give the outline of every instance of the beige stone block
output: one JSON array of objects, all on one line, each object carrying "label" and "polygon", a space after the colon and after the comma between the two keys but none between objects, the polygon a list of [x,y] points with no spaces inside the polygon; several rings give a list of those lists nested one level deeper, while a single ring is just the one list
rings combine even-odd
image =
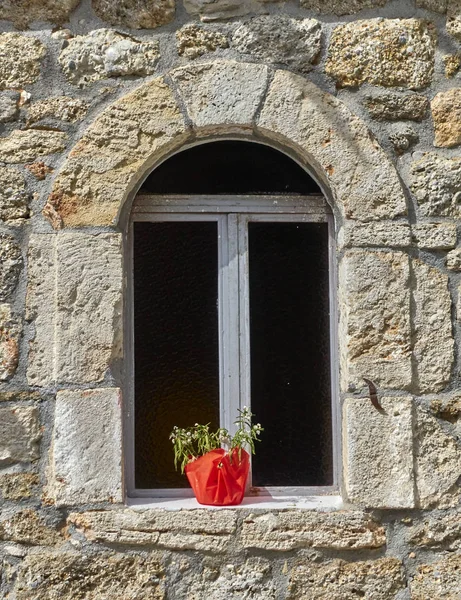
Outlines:
[{"label": "beige stone block", "polygon": [[56,97],[51,97],[41,101],[33,102],[28,109],[27,114],[27,127],[44,119],[50,118],[73,123],[82,119],[85,117],[89,108],[87,102],[78,98],[73,98],[66,96],[60,96]]},{"label": "beige stone block", "polygon": [[339,25],[333,31],[328,50],[328,57],[325,67],[326,73],[334,78],[339,87],[357,86],[366,83],[388,87],[397,86],[407,87],[411,89],[420,89],[430,84],[433,77],[435,49],[437,39],[435,27],[429,22],[417,19],[387,19],[378,18],[356,21]]},{"label": "beige stone block", "polygon": [[325,0],[300,0],[301,7],[310,10],[323,14],[333,14],[339,16],[353,14],[363,10],[376,8],[384,6],[388,0],[332,0],[326,3]]},{"label": "beige stone block", "polygon": [[14,236],[4,233],[0,233],[0,301],[8,300],[12,295],[16,288],[23,264],[21,249],[19,244]]},{"label": "beige stone block", "polygon": [[447,33],[460,43],[461,40],[461,4],[460,0],[447,0],[447,18],[446,25]]},{"label": "beige stone block", "polygon": [[56,530],[48,526],[36,511],[32,509],[27,509],[14,513],[11,517],[0,520],[0,540],[13,542],[30,545],[47,545],[45,546],[55,545],[63,539]]},{"label": "beige stone block", "polygon": [[408,256],[401,252],[375,252],[360,250],[347,251],[339,266],[339,299],[340,321],[339,329],[340,349],[341,385],[343,391],[352,386],[364,387],[363,377],[371,379],[377,386],[398,389],[405,389],[409,387],[412,379],[411,356],[410,295],[410,273]]},{"label": "beige stone block", "polygon": [[60,152],[65,148],[68,136],[64,132],[55,131],[28,129],[30,130],[15,130],[9,136],[0,138],[0,161],[7,163],[23,163],[32,161],[41,156],[47,155]]},{"label": "beige stone block", "polygon": [[29,214],[29,195],[27,191],[24,178],[20,172],[14,169],[4,167],[0,167],[0,219],[6,222],[10,221],[17,222],[21,219],[28,218]]},{"label": "beige stone block", "polygon": [[55,411],[52,458],[51,479],[48,483],[48,495],[54,498],[57,505],[61,506],[100,502],[122,502],[121,407],[120,390],[111,387],[91,390],[65,390],[57,393]]},{"label": "beige stone block", "polygon": [[412,410],[412,400],[407,397],[379,398],[383,410],[378,412],[369,399],[356,399],[350,398],[345,401],[343,429],[344,437],[344,480],[348,499],[352,503],[372,508],[391,509],[414,507],[415,501],[414,496]]},{"label": "beige stone block", "polygon": [[461,271],[461,248],[457,248],[449,252],[448,252],[446,260],[446,265],[448,269],[456,272]]},{"label": "beige stone block", "polygon": [[416,574],[412,579],[410,583],[411,596],[412,600],[429,600],[427,599],[459,600],[461,585],[461,553],[454,553],[452,554],[446,554],[438,560],[431,563],[418,566]]},{"label": "beige stone block", "polygon": [[12,32],[0,34],[0,89],[11,88],[21,88],[38,80],[40,73],[40,63],[46,52],[45,46],[36,38]]},{"label": "beige stone block", "polygon": [[427,113],[429,106],[429,102],[426,96],[418,94],[410,94],[400,95],[391,92],[387,92],[374,96],[369,96],[365,99],[364,104],[372,117],[377,120],[382,121],[410,120],[419,121],[423,120]]},{"label": "beige stone block", "polygon": [[457,217],[461,216],[460,208],[461,198],[461,157],[446,157],[433,152],[424,154],[412,163],[410,174],[410,187],[417,200],[422,216],[452,216]]},{"label": "beige stone block", "polygon": [[428,515],[424,515],[424,520],[411,526],[406,536],[408,543],[414,546],[437,550],[441,549],[456,550],[461,550],[461,513],[457,511],[455,512],[439,513],[433,513]]},{"label": "beige stone block", "polygon": [[9,500],[16,501],[30,498],[34,492],[34,488],[39,485],[39,478],[38,474],[32,473],[13,473],[9,474],[7,473],[0,476],[0,490],[4,500]]},{"label": "beige stone block", "polygon": [[452,222],[431,223],[427,222],[421,222],[412,227],[412,239],[420,248],[427,249],[440,249],[444,250],[454,248],[457,242],[457,238],[456,223]]},{"label": "beige stone block", "polygon": [[18,318],[12,314],[11,306],[7,304],[0,304],[0,381],[5,381],[12,377],[16,371],[19,361],[19,340],[21,328]]},{"label": "beige stone block", "polygon": [[410,227],[408,223],[403,222],[383,221],[377,222],[363,223],[352,221],[347,221],[339,232],[338,246],[355,247],[405,247],[411,245]]},{"label": "beige stone block", "polygon": [[177,48],[179,56],[184,56],[190,59],[194,59],[207,53],[216,51],[218,49],[227,48],[229,44],[226,35],[219,31],[207,29],[193,23],[188,23],[176,32]]},{"label": "beige stone block", "polygon": [[39,457],[39,445],[41,437],[38,408],[30,407],[9,406],[0,408],[0,465],[6,465],[14,463],[36,461]]},{"label": "beige stone block", "polygon": [[434,126],[435,136],[434,145],[438,147],[452,147],[461,144],[461,87],[459,88],[454,88],[445,92],[438,93],[431,102],[431,109]]},{"label": "beige stone block", "polygon": [[184,0],[184,7],[188,13],[195,16],[199,16],[202,21],[222,20],[238,16],[249,14],[254,7],[255,9],[255,3],[250,0]]},{"label": "beige stone block", "polygon": [[122,3],[115,3],[111,0],[92,0],[92,5],[95,12],[101,19],[111,24],[136,29],[152,29],[163,25],[173,20],[175,13],[175,0],[126,0]]},{"label": "beige stone block", "polygon": [[29,25],[35,21],[48,21],[54,23],[61,24],[69,20],[70,13],[77,7],[81,0],[3,0],[0,7],[0,19],[13,21],[16,28],[21,29],[26,29]]},{"label": "beige stone block", "polygon": [[453,78],[457,74],[461,67],[461,52],[456,54],[449,54],[444,56],[443,58],[445,69],[445,76],[448,78]]},{"label": "beige stone block", "polygon": [[454,342],[452,333],[451,314],[451,299],[448,287],[448,277],[437,269],[417,259],[413,259],[412,266],[415,283],[413,294],[415,305],[414,330],[413,352],[415,359],[417,378],[416,384],[420,393],[435,393],[442,390],[449,382],[454,359]]},{"label": "beige stone block", "polygon": [[323,548],[339,550],[351,550],[377,548],[386,545],[386,537],[384,528],[367,514],[358,511],[322,513],[315,511],[296,510],[285,512],[268,512],[264,514],[251,514],[244,519],[242,527],[242,545],[246,548],[253,548],[274,551],[290,551],[302,548]]}]

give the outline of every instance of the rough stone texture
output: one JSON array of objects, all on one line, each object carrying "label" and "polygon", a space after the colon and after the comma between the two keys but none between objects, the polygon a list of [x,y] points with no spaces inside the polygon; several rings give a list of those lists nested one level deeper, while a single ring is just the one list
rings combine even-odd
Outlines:
[{"label": "rough stone texture", "polygon": [[143,600],[164,600],[162,581],[163,575],[159,557],[154,554],[148,556],[126,555],[111,553],[100,553],[86,556],[72,552],[59,553],[43,552],[27,556],[21,565],[15,588],[16,600],[54,600],[58,597],[62,600],[126,600],[130,599]]},{"label": "rough stone texture", "polygon": [[400,252],[349,251],[341,262],[339,272],[340,280],[339,287],[341,363],[341,383],[343,391],[354,385],[363,386],[363,377],[369,378],[379,386],[400,389],[406,389],[411,384],[411,344],[409,279],[410,275],[408,257]]},{"label": "rough stone texture", "polygon": [[303,78],[285,71],[276,71],[258,121],[258,129],[271,138],[295,147],[296,151],[304,153],[307,161],[319,165],[318,174],[331,189],[339,209],[347,218],[364,221],[392,219],[407,212],[405,199],[395,169],[363,123],[342,103]]},{"label": "rough stone texture", "polygon": [[453,78],[457,74],[461,67],[461,52],[456,54],[450,54],[443,57],[445,68],[445,74],[447,78]]},{"label": "rough stone texture", "polygon": [[417,572],[410,584],[412,600],[426,600],[439,598],[445,600],[458,600],[460,596],[461,582],[461,553],[445,554],[440,560],[430,564],[425,564],[418,567]]},{"label": "rough stone texture", "polygon": [[461,449],[455,438],[445,432],[441,427],[438,421],[421,407],[416,413],[415,456],[415,473],[419,506],[423,508],[439,507],[444,508],[458,505],[460,498],[460,490],[457,483],[461,473]]},{"label": "rough stone texture", "polygon": [[387,221],[366,223],[362,223],[350,221],[345,224],[340,233],[338,241],[340,246],[364,247],[376,246],[379,247],[405,247],[411,244],[410,228],[408,223]]},{"label": "rough stone texture", "polygon": [[184,6],[187,12],[191,14],[200,16],[202,21],[209,21],[225,19],[245,15],[251,12],[252,6],[251,0],[184,0]]},{"label": "rough stone texture", "polygon": [[450,249],[456,247],[457,237],[456,224],[448,222],[435,223],[422,222],[412,227],[412,239],[420,248],[427,249]]},{"label": "rough stone texture", "polygon": [[20,88],[28,84],[34,83],[39,78],[40,72],[40,64],[41,60],[45,54],[45,47],[37,38],[21,35],[17,33],[10,32],[0,34],[0,89],[11,88]]},{"label": "rough stone texture", "polygon": [[235,512],[228,510],[212,512],[204,510],[180,511],[144,510],[145,511],[123,510],[124,511],[98,511],[83,513],[72,513],[68,519],[68,523],[85,533],[87,540],[112,544],[131,545],[135,546],[154,545],[160,548],[176,550],[190,550],[210,552],[223,552],[227,551],[236,533],[236,516]]},{"label": "rough stone texture", "polygon": [[39,456],[39,442],[41,437],[38,419],[38,410],[34,407],[22,407],[15,406],[11,407],[0,407],[0,465],[4,465],[21,462],[28,462],[36,460]]},{"label": "rough stone texture", "polygon": [[333,14],[339,16],[353,14],[363,10],[382,7],[389,1],[387,0],[332,0],[326,3],[325,0],[300,0],[301,7],[310,10],[323,14]]},{"label": "rough stone texture", "polygon": [[12,235],[0,233],[0,301],[8,299],[15,290],[22,267],[23,263],[21,249],[17,241]]},{"label": "rough stone texture", "polygon": [[306,72],[310,70],[315,62],[321,50],[321,37],[322,31],[320,23],[314,19],[294,19],[284,15],[276,16],[261,16],[254,18],[240,26],[233,35],[232,44],[239,52],[251,55],[266,62],[272,62],[284,64],[294,69]]},{"label": "rough stone texture", "polygon": [[335,28],[331,37],[325,71],[334,78],[339,87],[358,86],[364,83],[385,86],[403,86],[413,89],[423,88],[431,83],[433,73],[436,38],[435,28],[429,23],[419,19],[371,19],[339,25]]},{"label": "rough stone texture", "polygon": [[74,84],[83,87],[99,80],[112,77],[133,76],[145,76],[153,73],[159,57],[159,46],[157,41],[145,42],[135,39],[127,34],[123,34],[107,29],[100,29],[91,32],[87,35],[77,36],[69,40],[66,47],[62,50],[59,56],[59,62],[64,73],[69,81]]},{"label": "rough stone texture", "polygon": [[4,474],[0,475],[0,491],[4,500],[16,501],[30,498],[33,494],[35,489],[39,483],[39,476],[35,473],[15,473],[11,474]]},{"label": "rough stone texture", "polygon": [[31,161],[41,156],[60,152],[65,148],[67,137],[65,133],[57,131],[50,131],[30,129],[28,130],[16,130],[6,137],[0,138],[0,161],[7,163],[23,163]]},{"label": "rough stone texture", "polygon": [[179,56],[184,56],[190,59],[194,59],[206,53],[215,51],[219,48],[226,48],[229,46],[227,36],[220,32],[204,28],[195,24],[191,23],[185,25],[176,32],[177,47]]},{"label": "rough stone texture", "polygon": [[21,544],[34,545],[54,545],[63,540],[57,531],[47,526],[45,522],[35,510],[27,509],[16,513],[12,517],[0,520],[0,540],[5,541],[13,541]]},{"label": "rough stone texture", "polygon": [[457,248],[447,253],[446,264],[447,268],[453,271],[457,271],[457,272],[461,271],[461,248]]},{"label": "rough stone texture", "polygon": [[396,154],[401,155],[407,151],[419,141],[419,137],[414,128],[407,124],[398,123],[398,124],[393,125],[389,138],[390,143],[393,145]]},{"label": "rough stone texture", "polygon": [[122,2],[113,2],[113,0],[92,0],[92,5],[95,12],[101,19],[113,25],[118,25],[129,28],[140,29],[152,29],[163,25],[169,22],[174,18],[175,12],[175,0],[125,0]]},{"label": "rough stone texture", "polygon": [[446,28],[449,35],[459,42],[461,41],[461,4],[460,0],[448,0],[447,5],[447,15]]},{"label": "rough stone texture", "polygon": [[14,121],[17,117],[19,112],[18,109],[19,93],[15,91],[7,91],[0,94],[0,122],[2,123]]},{"label": "rough stone texture", "polygon": [[442,390],[449,381],[454,358],[454,343],[452,334],[451,315],[451,300],[448,288],[448,277],[436,269],[415,258],[412,263],[415,285],[413,294],[415,305],[413,353],[416,361],[417,380],[416,385],[420,393],[432,393]]},{"label": "rough stone texture", "polygon": [[54,170],[53,168],[47,165],[42,161],[38,161],[33,163],[27,164],[25,166],[32,174],[37,180],[41,181],[45,179],[48,174],[53,172]]},{"label": "rough stone texture", "polygon": [[425,153],[411,164],[410,187],[416,197],[422,216],[460,216],[461,194],[461,157],[448,158],[432,153]]},{"label": "rough stone texture", "polygon": [[434,145],[440,147],[452,147],[461,144],[461,88],[454,88],[446,92],[439,92],[431,102],[431,110],[434,124],[435,134]]},{"label": "rough stone texture", "polygon": [[122,494],[121,413],[121,403],[120,390],[113,388],[101,388],[92,390],[65,390],[57,393],[55,412],[52,476],[47,492],[49,496],[53,497],[58,505],[73,505],[91,502],[122,502]]},{"label": "rough stone texture", "polygon": [[16,371],[19,359],[19,346],[20,326],[18,318],[13,315],[10,304],[0,304],[0,381],[8,380]]},{"label": "rough stone texture", "polygon": [[429,107],[429,101],[426,97],[419,94],[413,94],[399,95],[391,92],[387,92],[376,96],[369,96],[365,98],[364,104],[372,117],[380,121],[411,120],[418,121],[422,121],[426,115]]},{"label": "rough stone texture", "polygon": [[416,0],[416,7],[421,8],[440,13],[445,13],[447,9],[447,5],[450,0]]},{"label": "rough stone texture", "polygon": [[324,548],[340,550],[349,550],[377,548],[386,545],[386,538],[384,528],[366,514],[359,512],[343,512],[325,513],[298,510],[294,511],[262,514],[253,514],[244,519],[242,527],[242,543],[244,547],[275,551],[290,551],[302,548]]},{"label": "rough stone texture", "polygon": [[355,600],[360,597],[366,600],[396,600],[405,586],[402,570],[402,564],[398,559],[390,557],[372,561],[346,562],[342,560],[333,560],[322,563],[311,562],[300,563],[291,570],[287,600]]},{"label": "rough stone texture", "polygon": [[344,408],[344,476],[347,495],[350,502],[364,506],[376,508],[412,508],[414,504],[413,449],[412,416],[412,399],[404,398],[379,398],[383,410],[379,411],[372,406],[369,398],[361,399],[347,399]]},{"label": "rough stone texture", "polygon": [[61,120],[67,122],[75,122],[84,118],[88,110],[88,105],[84,100],[71,98],[66,96],[50,97],[45,100],[35,102],[30,105],[27,115],[27,125],[29,126],[43,119],[50,118]]},{"label": "rough stone texture", "polygon": [[457,396],[453,397],[432,399],[430,406],[431,412],[438,418],[454,423],[461,417],[461,396]]},{"label": "rough stone texture", "polygon": [[16,391],[0,391],[0,402],[18,402],[29,401],[33,402],[42,400],[42,395],[38,392],[27,390],[29,391],[25,391],[18,390]]},{"label": "rough stone texture", "polygon": [[4,167],[0,167],[0,219],[6,222],[11,221],[28,218],[29,214],[29,195],[27,192],[24,178],[20,172],[14,169]]},{"label": "rough stone texture", "polygon": [[53,382],[68,383],[89,383],[102,381],[109,367],[121,357],[121,312],[122,290],[121,240],[119,234],[108,234],[92,235],[77,233],[71,234],[32,236],[29,246],[27,308],[27,318],[35,324],[35,334],[29,354],[28,379],[31,384],[45,386]]},{"label": "rough stone texture", "polygon": [[74,148],[56,180],[45,211],[55,227],[70,226],[111,224],[116,220],[123,201],[137,182],[144,163],[167,152],[174,143],[186,137],[186,127],[171,90],[159,78],[125,96],[103,112]]},{"label": "rough stone texture", "polygon": [[60,24],[68,21],[71,13],[79,4],[81,0],[3,0],[0,6],[0,19],[12,21],[15,26],[19,29],[23,29],[28,27],[28,25],[36,21],[48,21],[54,23]]},{"label": "rough stone texture", "polygon": [[409,543],[415,546],[434,549],[448,549],[452,551],[461,549],[461,530],[460,526],[461,520],[461,514],[458,512],[445,514],[440,512],[433,516],[426,517],[423,522],[418,523],[410,528],[407,537]]}]

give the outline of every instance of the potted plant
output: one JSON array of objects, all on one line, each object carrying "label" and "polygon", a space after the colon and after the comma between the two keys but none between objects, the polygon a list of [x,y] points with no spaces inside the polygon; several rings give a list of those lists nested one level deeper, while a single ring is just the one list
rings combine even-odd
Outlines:
[{"label": "potted plant", "polygon": [[220,428],[215,432],[210,432],[209,424],[203,425],[196,424],[192,427],[182,428],[175,426],[170,436],[174,447],[174,458],[176,468],[180,467],[182,473],[186,474],[198,502],[205,505],[236,505],[241,503],[243,499],[250,465],[250,457],[247,450],[254,454],[255,450],[255,441],[259,441],[259,435],[263,430],[260,424],[252,425],[252,412],[245,406],[234,423],[238,428],[232,437],[226,428]]}]

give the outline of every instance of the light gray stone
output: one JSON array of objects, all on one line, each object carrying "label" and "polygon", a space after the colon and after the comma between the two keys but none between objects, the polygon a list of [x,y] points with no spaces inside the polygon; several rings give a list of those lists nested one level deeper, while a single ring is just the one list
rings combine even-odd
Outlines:
[{"label": "light gray stone", "polygon": [[121,447],[122,443],[120,390],[113,388],[101,388],[90,390],[65,390],[58,392],[56,398],[51,476],[47,491],[48,495],[54,498],[58,506],[99,502],[122,502],[122,462]]},{"label": "light gray stone", "polygon": [[334,78],[339,87],[353,87],[366,83],[388,87],[397,86],[419,89],[428,86],[431,82],[434,70],[435,45],[437,40],[435,27],[431,23],[416,19],[382,19],[378,18],[351,22],[339,25],[335,28],[331,37],[325,69],[326,73]]},{"label": "light gray stone", "polygon": [[452,222],[420,222],[412,227],[412,238],[420,248],[427,249],[446,249],[455,248],[457,241],[457,237],[456,224]]},{"label": "light gray stone", "polygon": [[113,25],[118,25],[129,28],[140,29],[150,29],[162,26],[173,20],[175,13],[175,0],[124,0],[123,3],[110,0],[92,0],[92,5],[95,12],[101,19]]},{"label": "light gray stone", "polygon": [[184,0],[184,7],[189,14],[200,16],[202,21],[208,21],[228,19],[234,17],[249,14],[254,6],[250,0]]},{"label": "light gray stone", "polygon": [[7,163],[23,163],[32,161],[41,156],[61,152],[65,148],[67,137],[65,133],[58,131],[51,131],[28,129],[30,130],[16,130],[6,137],[0,138],[0,161]]},{"label": "light gray stone", "polygon": [[176,32],[177,47],[179,56],[184,56],[190,59],[194,59],[204,54],[215,51],[220,48],[227,48],[229,44],[226,35],[219,31],[208,29],[190,22]]},{"label": "light gray stone", "polygon": [[408,257],[400,252],[373,252],[356,250],[347,252],[341,262],[339,270],[339,294],[340,324],[339,328],[341,367],[341,387],[345,391],[351,386],[363,386],[363,377],[370,379],[379,386],[397,389],[405,389],[410,386],[412,377],[411,358],[410,295],[410,274]]},{"label": "light gray stone", "polygon": [[29,217],[29,195],[27,192],[24,178],[20,172],[14,169],[4,167],[0,167],[0,219],[5,222],[12,221],[12,222]]},{"label": "light gray stone", "polygon": [[461,588],[461,553],[449,553],[442,556],[440,560],[418,566],[417,571],[410,583],[411,595],[412,600],[426,600],[430,599],[459,600],[459,592]]},{"label": "light gray stone", "polygon": [[[431,109],[435,134],[434,145],[438,147],[452,147],[461,144],[461,87],[453,88],[445,92],[438,93],[431,102]],[[461,16],[460,18],[460,32],[461,30]]]},{"label": "light gray stone", "polygon": [[412,266],[415,282],[415,287],[413,294],[415,305],[413,352],[415,358],[417,377],[416,385],[420,393],[435,393],[443,389],[449,383],[454,357],[454,342],[452,334],[451,313],[451,299],[448,287],[448,277],[435,268],[417,259],[413,259]]},{"label": "light gray stone", "polygon": [[154,73],[156,64],[159,58],[159,46],[157,41],[146,42],[138,40],[126,34],[122,34],[108,29],[100,29],[68,40],[68,44],[61,52],[58,60],[67,79],[73,84],[83,87],[99,80],[112,77],[133,76],[145,76]]},{"label": "light gray stone", "polygon": [[419,141],[419,136],[415,129],[411,125],[399,123],[392,126],[389,136],[389,140],[395,150],[396,154],[401,155],[403,154]]},{"label": "light gray stone", "polygon": [[461,248],[457,248],[447,253],[446,264],[447,268],[453,271],[457,272],[461,271]]},{"label": "light gray stone", "polygon": [[322,32],[321,25],[316,19],[294,19],[284,15],[268,16],[264,15],[254,18],[240,26],[235,32],[232,39],[232,45],[241,53],[251,55],[266,62],[272,62],[284,64],[294,69],[306,72],[310,70],[318,57],[321,49],[321,38]]},{"label": "light gray stone", "polygon": [[410,227],[408,223],[400,222],[386,221],[363,223],[352,221],[347,221],[341,229],[338,238],[338,242],[339,246],[364,247],[404,247],[411,245]]},{"label": "light gray stone", "polygon": [[41,436],[39,424],[39,415],[37,407],[21,407],[17,405],[16,406],[0,407],[0,466],[16,463],[34,461],[39,458],[39,444]]},{"label": "light gray stone", "polygon": [[2,0],[0,7],[0,19],[5,20],[11,20],[18,29],[23,29],[28,27],[31,23],[39,21],[46,21],[61,24],[69,20],[70,14],[79,4],[81,0]]},{"label": "light gray stone", "polygon": [[410,187],[416,198],[422,215],[427,216],[452,216],[457,217],[461,216],[460,208],[461,202],[461,157],[446,157],[433,153],[425,153],[411,164]]},{"label": "light gray stone", "polygon": [[45,46],[36,38],[12,32],[0,34],[0,89],[11,88],[21,88],[38,80],[40,73],[40,63],[45,54]]},{"label": "light gray stone", "polygon": [[345,15],[354,14],[362,10],[376,8],[384,6],[389,0],[332,0],[328,2],[324,0],[300,0],[301,7],[310,10],[323,14],[332,14],[340,16]]},{"label": "light gray stone", "polygon": [[21,249],[18,242],[11,234],[0,233],[0,301],[6,300],[12,295],[16,288],[23,264]]},{"label": "light gray stone", "polygon": [[7,91],[0,94],[0,122],[2,123],[14,121],[17,117],[19,113],[18,106],[19,97],[19,93],[15,91]]},{"label": "light gray stone", "polygon": [[412,399],[407,397],[379,398],[383,410],[379,411],[372,405],[369,398],[361,399],[349,398],[345,401],[343,430],[344,434],[344,476],[347,496],[350,502],[367,507],[387,509],[411,508],[415,505],[413,467]]},{"label": "light gray stone", "polygon": [[461,515],[459,511],[454,512],[442,513],[438,512],[425,516],[423,522],[419,522],[411,527],[406,536],[409,543],[414,546],[433,549],[447,549],[452,551],[461,549]]},{"label": "light gray stone", "polygon": [[10,304],[0,304],[0,381],[5,381],[12,377],[16,371],[19,360],[19,346],[20,326],[18,318],[13,315]]},{"label": "light gray stone", "polygon": [[444,14],[446,12],[448,3],[451,0],[416,0],[416,6],[419,8],[423,8],[432,11]]},{"label": "light gray stone", "polygon": [[51,97],[41,101],[33,102],[28,109],[27,118],[27,125],[29,126],[44,119],[50,118],[72,123],[81,120],[86,116],[88,109],[88,104],[83,100],[66,96],[59,96],[57,97]]},{"label": "light gray stone", "polygon": [[377,120],[382,121],[409,120],[419,121],[423,120],[428,111],[429,105],[429,100],[425,96],[418,94],[411,94],[399,95],[391,92],[387,92],[374,96],[365,97],[364,104],[372,117]]}]

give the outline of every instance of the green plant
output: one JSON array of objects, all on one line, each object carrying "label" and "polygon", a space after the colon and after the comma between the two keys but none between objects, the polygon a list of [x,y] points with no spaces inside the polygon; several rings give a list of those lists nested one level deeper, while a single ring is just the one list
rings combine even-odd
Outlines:
[{"label": "green plant", "polygon": [[259,436],[263,429],[260,424],[252,425],[252,414],[249,408],[243,406],[235,423],[237,430],[232,437],[226,428],[219,428],[214,432],[210,432],[209,423],[205,425],[200,425],[196,423],[193,427],[185,428],[174,427],[170,436],[174,449],[174,459],[176,470],[179,466],[184,474],[185,465],[212,450],[219,448],[225,448],[231,456],[234,449],[248,449],[253,455],[255,451],[255,441],[260,441]]}]

